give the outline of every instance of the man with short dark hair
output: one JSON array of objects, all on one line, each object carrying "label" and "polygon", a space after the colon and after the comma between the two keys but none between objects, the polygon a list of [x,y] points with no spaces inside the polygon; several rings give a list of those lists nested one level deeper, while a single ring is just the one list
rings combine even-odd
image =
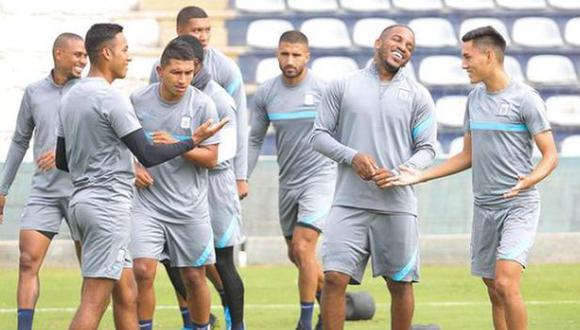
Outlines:
[{"label": "man with short dark hair", "polygon": [[63,99],[60,113],[56,155],[56,166],[60,169],[71,173],[74,189],[70,205],[72,231],[78,235],[82,245],[81,267],[83,276],[83,284],[80,304],[69,329],[97,329],[112,293],[115,302],[128,301],[123,308],[114,307],[114,312],[124,316],[115,318],[117,329],[138,329],[136,306],[136,291],[129,253],[127,248],[131,223],[131,211],[133,196],[132,152],[142,164],[148,167],[160,164],[192,149],[219,130],[226,122],[213,125],[211,121],[206,122],[191,135],[178,143],[167,145],[150,145],[128,99],[110,85],[114,80],[125,77],[130,59],[127,44],[121,25],[105,23],[93,25],[88,31],[85,40],[85,45],[91,64],[88,76],[71,88]]},{"label": "man with short dark hair", "polygon": [[391,329],[410,329],[414,308],[413,282],[419,281],[419,250],[416,195],[412,186],[381,190],[374,182],[392,175],[401,163],[416,168],[425,168],[435,158],[436,126],[433,101],[427,89],[409,76],[403,68],[409,61],[415,48],[415,36],[411,29],[403,25],[395,25],[384,29],[375,42],[374,64],[329,84],[320,104],[312,135],[312,142],[315,149],[338,163],[338,175],[334,200],[328,217],[323,248],[324,280],[322,304],[322,313],[325,330],[343,329],[345,315],[345,290],[349,283],[360,284],[368,260],[372,256],[373,275],[384,278],[391,296]]},{"label": "man with short dark hair", "polygon": [[[311,72],[306,66],[310,57],[307,37],[299,31],[287,31],[282,34],[279,40],[277,55],[281,74],[267,81],[258,88],[255,95],[255,103],[249,140],[249,174],[253,171],[258,160],[261,145],[271,122],[276,130],[277,159],[279,166],[279,222],[288,247],[288,257],[299,270],[298,283],[301,309],[297,329],[311,330],[315,298],[320,296],[322,281],[322,271],[315,255],[318,238],[325,228],[324,223],[331,204],[335,174],[335,166],[333,162],[316,152],[309,143],[309,138],[318,106],[324,89],[326,85],[323,80]],[[322,324],[318,322],[316,329],[320,328]]]},{"label": "man with short dark hair", "polygon": [[[468,72],[471,83],[478,84],[469,94],[464,122],[464,146],[462,151],[441,164],[423,171],[402,167],[400,175],[378,182],[381,187],[412,184],[446,176],[472,168],[473,178],[474,207],[471,248],[471,271],[473,275],[481,277],[487,288],[492,307],[494,329],[527,329],[526,309],[520,291],[521,273],[526,266],[528,254],[533,244],[540,213],[540,197],[535,185],[548,176],[557,165],[557,152],[545,110],[545,105],[538,92],[521,82],[514,80],[506,74],[503,64],[506,41],[493,27],[487,26],[470,31],[462,37],[463,68]],[[534,168],[532,160],[534,141],[543,156]]]},{"label": "man with short dark hair", "polygon": [[[155,300],[153,285],[158,261],[165,249],[172,267],[179,269],[184,284],[193,329],[208,329],[210,306],[210,296],[205,277],[205,266],[215,263],[214,242],[207,197],[208,183],[208,169],[217,166],[218,137],[212,137],[195,149],[186,153],[182,156],[150,169],[146,175],[152,179],[146,185],[138,184],[133,213],[135,220],[132,230],[131,249],[139,292],[138,306],[141,330],[151,329]],[[188,137],[195,128],[210,119],[218,120],[215,105],[210,98],[197,89],[190,86],[195,70],[194,53],[189,43],[177,38],[166,46],[157,69],[161,82],[152,84],[133,93],[131,99],[138,117],[146,132],[150,133],[154,143],[171,143]]]},{"label": "man with short dark hair", "polygon": [[[36,167],[32,180],[32,187],[22,214],[19,241],[20,256],[19,261],[19,277],[17,289],[18,330],[32,329],[34,311],[39,295],[39,271],[53,237],[58,233],[63,218],[69,222],[68,204],[72,190],[71,176],[55,169],[54,156],[56,141],[56,130],[58,122],[58,111],[62,97],[78,80],[87,62],[87,56],[82,37],[72,33],[62,33],[54,41],[52,52],[54,67],[46,78],[27,86],[23,96],[11,145],[0,178],[0,223],[2,223],[6,197],[27,150],[31,139],[34,134],[34,143],[33,150]],[[77,237],[73,236],[78,247]]]}]

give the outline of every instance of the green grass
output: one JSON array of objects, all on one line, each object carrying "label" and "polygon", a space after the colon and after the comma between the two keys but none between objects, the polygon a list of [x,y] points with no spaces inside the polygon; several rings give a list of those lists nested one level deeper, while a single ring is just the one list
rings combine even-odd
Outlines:
[{"label": "green grass", "polygon": [[[484,287],[480,280],[470,276],[467,267],[457,266],[424,266],[422,272],[422,282],[415,286],[416,304],[414,323],[432,323],[440,325],[444,329],[491,329],[491,314]],[[530,329],[580,329],[580,265],[533,265],[524,273],[523,290],[528,307]],[[296,280],[296,271],[291,267],[249,267],[241,270],[246,285],[246,322],[248,329],[293,329],[298,315]],[[70,321],[78,302],[80,279],[78,271],[73,269],[43,269],[42,274],[42,289],[35,320],[35,329],[65,329]],[[349,290],[366,290],[372,293],[377,304],[377,310],[373,321],[347,322],[346,329],[386,329],[388,322],[388,296],[382,279],[372,279],[368,274],[362,286],[350,287]],[[155,318],[155,329],[180,329],[181,323],[169,282],[160,268],[156,286],[158,307]],[[17,271],[12,269],[0,269],[0,329],[16,329],[15,298]],[[111,314],[109,310],[101,323],[101,329],[113,329]],[[212,307],[213,312],[223,321],[220,307]],[[214,293],[212,300],[214,305],[219,305],[219,298]]]}]

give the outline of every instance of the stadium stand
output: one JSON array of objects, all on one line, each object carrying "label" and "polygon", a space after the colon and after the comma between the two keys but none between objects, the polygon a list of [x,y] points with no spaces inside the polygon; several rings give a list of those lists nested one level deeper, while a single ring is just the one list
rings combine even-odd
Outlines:
[{"label": "stadium stand", "polygon": [[421,82],[427,85],[449,86],[464,85],[469,83],[467,74],[461,69],[461,60],[458,56],[442,55],[432,55],[434,56],[429,56],[423,59],[420,64],[418,77]]},{"label": "stadium stand", "polygon": [[580,10],[580,1],[576,0],[548,0],[548,4],[552,7],[556,9],[571,10]]},{"label": "stadium stand", "polygon": [[260,61],[257,66],[256,72],[256,76],[255,81],[260,84],[273,77],[280,73],[279,65],[276,57],[271,58],[267,58]]},{"label": "stadium stand", "polygon": [[259,19],[251,22],[248,27],[246,41],[249,46],[260,48],[273,49],[277,48],[280,36],[283,32],[294,29],[292,23],[286,20],[278,19]]},{"label": "stadium stand", "polygon": [[393,6],[399,9],[413,11],[420,11],[439,10],[443,9],[443,4],[441,0],[392,0]]},{"label": "stadium stand", "polygon": [[267,13],[282,12],[286,10],[286,5],[284,0],[236,0],[235,6],[238,10],[256,13]]},{"label": "stadium stand", "polygon": [[391,8],[390,4],[388,0],[339,0],[341,8],[352,11],[368,12],[377,11],[385,11]]},{"label": "stadium stand", "polygon": [[558,26],[555,21],[550,18],[542,17],[524,17],[516,20],[513,25],[512,32],[512,36],[514,43],[524,47],[537,47],[541,48],[558,47],[564,46],[564,44]]},{"label": "stadium stand", "polygon": [[382,18],[364,18],[356,21],[353,27],[352,40],[353,38],[353,44],[361,47],[372,48],[376,39],[380,32],[386,27],[396,24],[396,21],[390,19]]},{"label": "stadium stand", "polygon": [[310,47],[327,49],[332,48],[347,48],[351,46],[351,42],[348,30],[346,26],[342,20],[331,18],[313,18],[303,22],[300,28],[301,32],[308,36]]},{"label": "stadium stand", "polygon": [[580,127],[580,96],[576,95],[555,95],[546,99],[547,115],[550,122],[555,125],[569,127]]},{"label": "stadium stand", "polygon": [[430,17],[428,18],[423,18],[413,19],[408,23],[415,33],[416,39],[416,46],[419,47],[440,48],[445,47],[456,47],[458,43],[453,26],[447,19],[434,17]]},{"label": "stadium stand", "polygon": [[539,10],[546,9],[547,5],[545,0],[520,0],[516,1],[510,0],[496,0],[497,6],[512,10]]},{"label": "stadium stand", "polygon": [[567,21],[565,26],[564,35],[564,39],[566,43],[572,46],[579,47],[580,47],[580,18],[574,18]]},{"label": "stadium stand", "polygon": [[316,73],[319,76],[328,81],[334,80],[342,77],[349,72],[355,71],[359,68],[357,63],[352,59],[348,57],[340,56],[330,56],[328,57],[320,57],[314,60],[311,65],[312,71]]},{"label": "stadium stand", "polygon": [[436,114],[437,122],[441,125],[456,128],[461,128],[463,125],[464,117],[466,106],[467,97],[460,95],[454,95],[450,96],[444,96],[440,98],[436,101]]},{"label": "stadium stand", "polygon": [[554,85],[578,84],[577,76],[573,62],[568,57],[561,55],[535,55],[529,59],[526,71],[526,75],[529,81],[537,84]]},{"label": "stadium stand", "polygon": [[565,138],[561,143],[561,148],[560,152],[563,157],[580,157],[580,135],[573,135]]},{"label": "stadium stand", "polygon": [[289,9],[301,12],[325,12],[334,11],[338,9],[338,5],[336,0],[287,0],[288,5]]},{"label": "stadium stand", "polygon": [[459,10],[466,11],[470,11],[485,10],[494,9],[495,5],[493,0],[471,0],[467,1],[463,0],[445,0],[445,6],[449,8]]}]

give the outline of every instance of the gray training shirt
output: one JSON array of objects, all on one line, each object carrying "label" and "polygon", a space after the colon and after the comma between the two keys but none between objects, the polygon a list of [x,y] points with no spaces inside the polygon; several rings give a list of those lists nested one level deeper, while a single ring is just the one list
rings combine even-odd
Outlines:
[{"label": "gray training shirt", "polygon": [[262,84],[256,92],[249,141],[248,169],[251,174],[257,162],[262,144],[269,125],[273,123],[276,133],[277,157],[279,168],[279,182],[281,188],[300,188],[311,179],[318,176],[326,179],[325,174],[332,175],[336,169],[333,162],[314,150],[310,144],[309,140],[316,114],[316,109],[320,102],[325,85],[324,81],[308,71],[305,79],[297,85],[289,85],[284,82],[281,75],[271,79]]},{"label": "gray training shirt", "polygon": [[[511,201],[502,197],[508,191],[518,182],[518,175],[527,175],[533,170],[532,158],[534,141],[532,136],[550,129],[544,102],[536,91],[523,83],[512,80],[504,90],[495,93],[487,92],[484,84],[478,85],[469,93],[463,131],[471,133],[472,153],[473,187],[475,204],[481,206],[500,205]],[[520,192],[516,199],[522,201],[539,201],[539,194],[535,187],[526,191]]]},{"label": "gray training shirt", "polygon": [[[247,101],[244,86],[240,69],[234,61],[218,50],[213,48],[208,48],[205,52],[203,64],[210,74],[213,80],[223,87],[230,96],[234,99],[236,107],[235,119],[237,126],[237,151],[234,160],[234,170],[237,180],[246,180],[248,175],[247,173],[248,169],[247,161],[248,153],[248,147],[247,136],[248,132],[247,115]],[[150,77],[150,83],[158,82],[159,78],[155,69],[159,62],[159,60],[153,67]]]},{"label": "gray training shirt", "polygon": [[134,177],[131,152],[121,140],[121,138],[141,128],[129,100],[103,78],[99,77],[91,77],[83,79],[75,85],[63,99],[60,111],[60,122],[58,136],[65,137],[67,161],[74,185],[73,201],[98,201],[98,203],[109,203],[120,199],[124,202],[130,202],[132,198],[133,184]]},{"label": "gray training shirt", "polygon": [[[43,153],[56,150],[56,134],[58,123],[58,112],[63,96],[79,79],[72,79],[62,87],[55,84],[51,74],[45,78],[29,85],[25,90],[21,103],[14,134],[12,138],[12,142],[0,177],[0,194],[7,195],[28,148],[34,132],[33,156],[36,161]],[[36,197],[69,197],[72,192],[72,182],[69,174],[55,168],[47,172],[42,171],[36,167],[32,180],[32,187],[29,195]]]},{"label": "gray training shirt", "polygon": [[336,190],[333,205],[370,210],[383,213],[405,213],[417,215],[417,202],[414,188],[410,186],[379,189],[373,181],[363,181],[351,166],[352,159],[358,151],[373,157],[379,167],[394,170],[401,164],[420,169],[424,168],[431,164],[435,156],[436,130],[437,126],[434,111],[434,103],[427,89],[408,76],[404,68],[399,70],[382,94],[379,76],[374,64],[331,83],[327,89],[319,107],[312,137],[314,148],[339,163]]},{"label": "gray training shirt", "polygon": [[[215,105],[217,114],[220,120],[228,116],[231,120],[224,128],[225,130],[229,126],[234,126],[237,130],[236,111],[236,106],[233,99],[217,82],[210,80],[202,91],[211,98]],[[229,159],[220,163],[210,171],[223,170],[233,168],[233,160]]]},{"label": "gray training shirt", "polygon": [[[191,222],[201,219],[207,221],[209,214],[207,197],[208,177],[207,169],[196,165],[182,157],[177,157],[171,160],[148,169],[154,180],[154,185],[146,189],[137,189],[135,201],[135,206],[155,212],[163,221],[176,223]],[[159,83],[155,83],[138,90],[131,95],[131,101],[134,105],[137,116],[147,136],[156,131],[164,131],[169,133],[175,138],[179,140],[191,139],[194,130],[210,118],[215,122],[219,122],[213,101],[205,94],[191,86],[187,90],[186,94],[176,103],[168,103],[160,98],[159,91]],[[219,144],[219,137],[215,135],[202,143],[203,145]]]}]

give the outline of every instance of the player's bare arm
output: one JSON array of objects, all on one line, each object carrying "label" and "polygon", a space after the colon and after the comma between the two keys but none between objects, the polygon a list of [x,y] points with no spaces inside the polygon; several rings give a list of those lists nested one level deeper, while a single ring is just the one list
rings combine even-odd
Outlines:
[{"label": "player's bare arm", "polygon": [[551,173],[556,167],[558,163],[558,155],[553,136],[551,131],[544,131],[534,136],[534,141],[542,154],[542,158],[533,171],[527,175],[520,175],[517,183],[508,193],[504,194],[504,198],[512,198],[516,196],[521,192],[532,187],[541,181]]}]

